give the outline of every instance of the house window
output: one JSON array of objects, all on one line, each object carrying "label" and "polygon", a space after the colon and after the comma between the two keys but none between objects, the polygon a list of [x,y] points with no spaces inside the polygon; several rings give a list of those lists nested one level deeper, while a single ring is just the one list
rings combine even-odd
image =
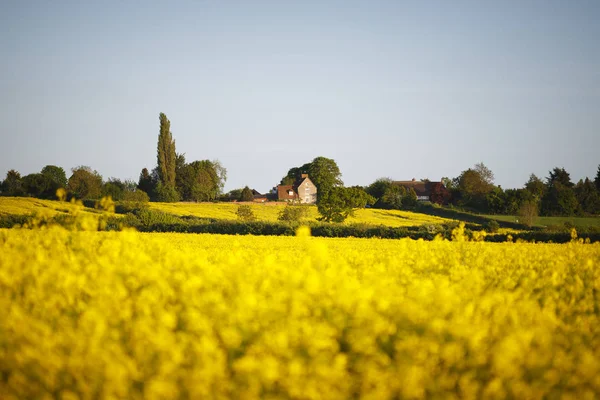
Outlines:
[{"label": "house window", "polygon": [[291,189],[289,192],[288,190],[288,195],[292,196],[294,193]]}]

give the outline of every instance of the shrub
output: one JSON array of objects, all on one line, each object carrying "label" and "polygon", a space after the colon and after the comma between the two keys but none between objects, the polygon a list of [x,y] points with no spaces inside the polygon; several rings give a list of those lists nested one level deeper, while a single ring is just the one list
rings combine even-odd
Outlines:
[{"label": "shrub", "polygon": [[252,209],[249,205],[239,205],[236,213],[239,219],[243,221],[255,221],[256,219]]},{"label": "shrub", "polygon": [[521,206],[518,213],[520,218],[520,222],[521,222],[530,227],[534,224],[538,216],[538,203],[531,201],[525,201]]},{"label": "shrub", "polygon": [[147,209],[143,209],[136,212],[135,215],[139,220],[142,225],[146,226],[150,226],[158,224],[172,224],[183,223],[182,219],[176,216],[160,211]]},{"label": "shrub", "polygon": [[500,227],[499,223],[495,220],[491,220],[485,224],[484,227],[485,230],[490,233],[497,233]]},{"label": "shrub", "polygon": [[301,206],[296,206],[288,205],[281,210],[278,216],[278,220],[283,221],[299,221],[304,218],[308,215],[308,208]]},{"label": "shrub", "polygon": [[171,186],[166,185],[159,183],[156,188],[157,200],[163,202],[176,202],[180,200],[179,194],[175,188]]}]

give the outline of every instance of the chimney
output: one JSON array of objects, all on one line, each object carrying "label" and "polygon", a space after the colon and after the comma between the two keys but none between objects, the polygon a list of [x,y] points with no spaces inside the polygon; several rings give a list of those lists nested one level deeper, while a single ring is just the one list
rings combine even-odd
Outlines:
[{"label": "chimney", "polygon": [[308,174],[301,174],[301,178],[303,179],[308,178]]},{"label": "chimney", "polygon": [[412,178],[412,182],[415,182],[417,180],[414,178]]}]

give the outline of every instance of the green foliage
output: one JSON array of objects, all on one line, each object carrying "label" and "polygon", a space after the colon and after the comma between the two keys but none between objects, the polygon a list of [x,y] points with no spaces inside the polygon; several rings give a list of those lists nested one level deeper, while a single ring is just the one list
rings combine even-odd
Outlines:
[{"label": "green foliage", "polygon": [[455,193],[454,200],[458,206],[470,208],[480,211],[487,211],[487,195],[495,189],[493,184],[494,178],[493,173],[482,163],[478,163],[472,168],[465,170],[461,174],[453,183]]},{"label": "green foliage", "polygon": [[575,195],[569,173],[563,168],[556,168],[550,171],[547,180],[547,187],[545,195],[542,199],[541,208],[542,214],[546,216],[574,216],[579,210],[579,204]]},{"label": "green foliage", "polygon": [[583,213],[593,215],[600,214],[600,192],[596,188],[594,183],[588,178],[581,180],[575,185],[574,190],[576,198]]},{"label": "green foliage", "polygon": [[151,226],[161,224],[175,224],[180,222],[180,218],[171,214],[156,210],[144,209],[136,211],[135,215],[142,225],[147,226]]},{"label": "green foliage", "polygon": [[395,185],[389,185],[385,190],[383,194],[379,200],[376,204],[377,207],[387,209],[401,209],[402,207],[403,198],[406,196],[406,190],[403,186]]},{"label": "green foliage", "polygon": [[125,187],[124,183],[117,179],[111,178],[108,182],[104,183],[102,189],[102,197],[110,196],[114,201],[118,201],[123,200],[124,197]]},{"label": "green foliage", "polygon": [[7,172],[6,179],[2,182],[2,186],[0,188],[3,196],[22,196],[25,194],[22,183],[21,176],[19,172],[13,169],[12,169]]},{"label": "green foliage", "polygon": [[480,210],[485,210],[486,203],[486,195],[493,190],[493,185],[489,183],[490,176],[485,177],[476,169],[469,169],[462,172],[460,176],[458,177],[456,186],[459,194],[458,205],[465,207],[468,207]]},{"label": "green foliage", "polygon": [[57,189],[66,187],[67,183],[66,177],[63,169],[59,167],[49,165],[44,167],[40,173],[32,173],[21,178],[16,171],[12,170],[8,173],[5,182],[6,189],[0,189],[5,195],[22,196],[28,196],[45,199],[55,199]]},{"label": "green foliage", "polygon": [[532,195],[534,199],[539,200],[544,196],[546,190],[546,186],[543,181],[534,174],[531,174],[528,180],[525,185],[525,189]]},{"label": "green foliage", "polygon": [[571,181],[569,173],[563,168],[556,167],[551,171],[549,171],[549,176],[547,179],[547,183],[550,188],[557,183],[567,188],[571,188],[575,185]]},{"label": "green foliage", "polygon": [[518,213],[519,217],[519,221],[529,227],[533,226],[538,216],[538,212],[539,208],[538,203],[534,200],[529,200],[523,202],[520,207]]},{"label": "green foliage", "polygon": [[161,202],[176,202],[180,200],[180,196],[175,187],[164,185],[161,181],[157,185],[155,190],[156,194],[156,199]]},{"label": "green foliage", "polygon": [[257,219],[256,218],[250,205],[239,205],[236,214],[239,220],[246,221],[254,221]]},{"label": "green foliage", "polygon": [[280,211],[278,217],[279,221],[297,222],[301,220],[307,216],[309,211],[306,206],[298,205],[288,205]]},{"label": "green foliage", "polygon": [[494,182],[494,175],[492,171],[486,166],[482,162],[475,164],[475,165],[473,169],[479,176],[482,180],[484,182],[489,186],[493,186]]},{"label": "green foliage", "polygon": [[403,199],[403,205],[406,207],[412,208],[416,206],[418,201],[418,198],[414,188],[408,188],[410,189],[406,191],[406,194]]},{"label": "green foliage", "polygon": [[142,191],[146,193],[151,197],[155,197],[155,192],[157,184],[157,181],[153,179],[152,175],[149,172],[147,168],[143,168],[140,174],[137,187]]},{"label": "green foliage", "polygon": [[5,228],[12,228],[16,226],[22,226],[26,224],[30,219],[35,218],[35,214],[29,215],[11,215],[13,214],[4,215],[0,214],[0,229]]},{"label": "green foliage", "polygon": [[211,201],[217,199],[220,194],[226,178],[226,170],[222,167],[218,161],[202,160],[183,165],[179,170],[177,181],[177,188],[182,199],[188,201]]},{"label": "green foliage", "polygon": [[391,178],[380,178],[375,181],[368,186],[365,190],[369,195],[373,196],[377,200],[381,199],[384,195],[387,189],[391,187],[393,182]]},{"label": "green foliage", "polygon": [[495,220],[491,220],[486,224],[484,226],[485,230],[490,233],[497,233],[500,228],[500,227],[499,223]]},{"label": "green foliage", "polygon": [[38,198],[42,198],[44,194],[47,190],[47,183],[44,176],[39,173],[35,173],[24,176],[22,179],[22,186],[24,191],[26,195]]},{"label": "green foliage", "polygon": [[158,176],[162,186],[161,190],[163,194],[172,191],[169,189],[175,187],[176,164],[177,158],[175,148],[175,142],[172,137],[172,134],[170,130],[170,122],[164,113],[160,113],[159,117],[160,123],[160,128],[158,140],[157,153]]},{"label": "green foliage", "polygon": [[44,189],[40,197],[47,199],[56,199],[56,191],[60,188],[67,188],[67,179],[66,174],[63,168],[57,166],[51,165],[47,165],[41,170],[41,174],[43,178],[43,182]]},{"label": "green foliage", "polygon": [[380,178],[374,182],[365,189],[366,192],[375,199],[374,207],[386,209],[393,209],[412,208],[417,205],[418,201],[417,195],[413,188],[406,189],[404,186],[398,184],[394,184],[392,180],[388,178]]},{"label": "green foliage", "polygon": [[487,212],[494,214],[513,215],[517,214],[522,204],[527,201],[537,201],[535,196],[525,189],[511,189],[503,190],[499,187],[496,187],[486,195],[487,208]]},{"label": "green foliage", "polygon": [[139,189],[136,189],[132,191],[125,191],[123,197],[123,201],[129,202],[144,203],[148,203],[150,199],[149,198],[148,194],[143,191]]},{"label": "green foliage", "polygon": [[247,202],[253,201],[253,197],[254,198],[252,190],[247,186],[245,186],[242,190],[239,197],[240,201]]},{"label": "green foliage", "polygon": [[594,180],[595,185],[598,192],[600,192],[600,166],[599,164],[596,176]]},{"label": "green foliage", "polygon": [[550,187],[542,200],[542,214],[546,216],[572,216],[576,214],[579,205],[573,189],[558,182],[556,182]]},{"label": "green foliage", "polygon": [[325,193],[318,205],[318,210],[321,215],[319,220],[327,222],[343,222],[349,216],[353,214],[354,209],[363,208],[368,204],[373,204],[375,199],[359,187],[352,187],[348,188],[340,187],[334,187]]},{"label": "green foliage", "polygon": [[97,199],[101,197],[102,189],[102,178],[97,171],[93,170],[87,166],[81,166],[72,169],[72,174],[68,181],[67,186],[72,195],[79,199]]}]

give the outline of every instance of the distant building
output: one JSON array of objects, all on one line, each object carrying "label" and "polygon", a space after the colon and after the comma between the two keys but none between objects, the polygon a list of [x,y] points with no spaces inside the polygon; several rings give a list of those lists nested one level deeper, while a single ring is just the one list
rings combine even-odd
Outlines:
[{"label": "distant building", "polygon": [[253,202],[263,203],[264,202],[268,201],[268,197],[265,193],[264,195],[254,189],[252,189],[253,198]]},{"label": "distant building", "polygon": [[428,201],[440,204],[447,204],[448,200],[450,197],[450,193],[441,181],[435,182],[426,180],[424,181],[418,181],[414,178],[409,181],[393,181],[393,185],[401,186],[408,190],[413,189],[417,196],[417,200],[422,201]]},{"label": "distant building", "polygon": [[307,175],[309,174],[302,174],[300,179],[299,179],[292,185],[278,185],[276,189],[277,191],[277,200],[282,201],[300,202],[304,204],[315,204],[317,200],[317,188]]}]

